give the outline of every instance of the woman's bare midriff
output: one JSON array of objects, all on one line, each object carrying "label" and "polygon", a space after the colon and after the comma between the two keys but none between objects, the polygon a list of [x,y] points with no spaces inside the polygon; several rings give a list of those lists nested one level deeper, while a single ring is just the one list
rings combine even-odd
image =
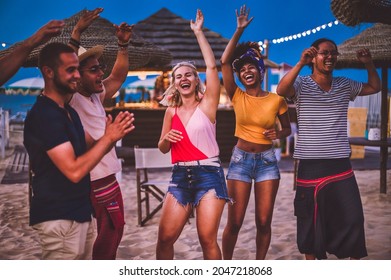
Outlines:
[{"label": "woman's bare midriff", "polygon": [[238,148],[246,152],[253,153],[259,153],[263,152],[272,148],[272,144],[260,144],[249,142],[245,140],[239,138],[237,143],[236,146]]}]

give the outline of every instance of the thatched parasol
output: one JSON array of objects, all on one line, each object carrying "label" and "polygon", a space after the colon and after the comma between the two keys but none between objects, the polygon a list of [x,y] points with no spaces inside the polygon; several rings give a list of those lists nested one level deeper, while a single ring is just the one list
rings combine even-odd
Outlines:
[{"label": "thatched parasol", "polygon": [[[189,21],[173,13],[166,8],[163,8],[149,17],[135,24],[134,30],[144,38],[158,46],[170,51],[173,57],[172,64],[182,61],[193,61],[200,71],[204,71],[206,66],[204,62],[203,57],[193,32],[190,27]],[[215,54],[217,64],[220,69],[220,62],[219,60],[229,40],[223,37],[219,34],[207,28],[204,28],[204,32]],[[156,64],[150,63],[144,67],[144,70],[170,70],[172,66],[171,64]],[[279,69],[279,65],[265,58],[265,66]]]},{"label": "thatched parasol", "polygon": [[391,67],[391,25],[378,23],[373,26],[365,30],[353,38],[347,40],[337,47],[341,55],[338,59],[337,68],[364,68],[364,65],[357,60],[356,55],[356,51],[361,48],[366,48],[370,49],[376,68],[382,68],[381,117],[381,144],[379,145],[381,148],[381,161],[380,165],[381,177],[381,192],[385,193],[387,188],[386,179],[388,151],[387,142],[388,118],[388,101],[387,97],[388,93],[388,74],[387,70]]},{"label": "thatched parasol", "polygon": [[[87,49],[97,45],[101,45],[105,46],[104,52],[102,58],[105,64],[108,66],[107,71],[111,71],[117,55],[118,48],[117,43],[117,39],[115,35],[115,30],[112,23],[105,18],[99,17],[84,31],[81,37],[81,46]],[[129,70],[133,70],[142,67],[152,61],[165,64],[170,63],[172,56],[167,50],[160,48],[145,40],[134,32],[128,49],[129,51]],[[68,43],[73,28],[85,10],[83,10],[78,13],[65,20],[65,26],[63,32],[58,36],[52,39],[48,42],[59,42]],[[38,59],[39,53],[43,46],[40,46],[32,51],[28,58],[23,66],[26,67],[36,67],[38,64]],[[12,46],[8,49],[0,52],[0,57],[11,51],[14,46]]]},{"label": "thatched parasol", "polygon": [[342,56],[338,57],[337,68],[364,68],[364,65],[357,60],[355,51],[361,48],[366,48],[370,49],[374,62],[377,68],[387,67],[391,67],[391,25],[378,23],[368,28],[356,36],[345,41],[337,47]]},{"label": "thatched parasol", "polygon": [[331,9],[336,18],[344,24],[348,26],[355,26],[361,23],[380,23],[391,24],[391,0],[331,0]]}]

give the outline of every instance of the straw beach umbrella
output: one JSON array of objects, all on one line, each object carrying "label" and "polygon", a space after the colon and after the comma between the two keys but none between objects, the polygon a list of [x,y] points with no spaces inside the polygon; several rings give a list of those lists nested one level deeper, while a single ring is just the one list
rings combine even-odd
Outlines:
[{"label": "straw beach umbrella", "polygon": [[336,18],[344,24],[348,26],[355,26],[361,23],[380,23],[391,24],[391,0],[331,0],[331,9]]},{"label": "straw beach umbrella", "polygon": [[[117,43],[117,39],[115,35],[115,29],[112,23],[103,17],[99,17],[81,34],[81,46],[87,49],[97,45],[104,45],[104,52],[102,56],[103,63],[107,64],[107,72],[110,72],[114,64],[117,54],[118,48]],[[166,64],[171,62],[171,55],[167,50],[160,48],[153,44],[145,40],[134,32],[133,32],[129,47],[129,70],[133,70],[141,67],[152,61],[157,61]],[[83,10],[65,20],[65,26],[63,32],[58,36],[52,39],[48,42],[57,42],[68,43],[72,32],[73,28],[85,10]],[[38,59],[39,53],[43,46],[40,46],[32,51],[23,66],[26,67],[36,67],[38,64]],[[8,49],[0,52],[0,57],[6,54],[12,50],[13,46]]]},{"label": "straw beach umbrella", "polygon": [[337,62],[337,68],[364,68],[364,65],[357,60],[355,51],[361,48],[366,48],[370,49],[374,63],[377,68],[381,68],[382,89],[381,92],[381,141],[379,145],[381,149],[381,160],[380,164],[381,178],[381,192],[386,194],[386,179],[388,151],[387,145],[388,115],[388,69],[391,68],[391,25],[387,24],[378,23],[365,30],[356,36],[345,41],[338,46],[338,50],[341,54]]},{"label": "straw beach umbrella", "polygon": [[363,64],[356,59],[356,50],[362,48],[366,48],[370,49],[376,68],[391,67],[391,25],[378,23],[366,29],[356,36],[348,39],[338,46],[338,50],[342,55],[338,57],[337,68],[365,68]]},{"label": "straw beach umbrella", "polygon": [[[145,39],[160,47],[170,51],[172,55],[172,64],[175,64],[182,61],[193,61],[199,71],[204,71],[206,67],[204,62],[203,57],[193,32],[190,27],[189,20],[183,18],[173,13],[166,8],[162,8],[154,14],[147,18],[135,24],[134,30]],[[205,35],[208,40],[215,55],[218,68],[221,67],[219,59],[222,55],[229,40],[223,37],[219,34],[207,28],[204,28]],[[170,64],[160,64],[158,65],[150,63],[145,66],[145,70],[171,70],[172,65]],[[265,63],[266,67],[279,68],[279,65],[265,58]]]}]

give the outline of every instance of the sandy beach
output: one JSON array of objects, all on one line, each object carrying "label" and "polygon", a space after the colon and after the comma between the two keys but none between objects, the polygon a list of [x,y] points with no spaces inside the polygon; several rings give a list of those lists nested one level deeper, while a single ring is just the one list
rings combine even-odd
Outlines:
[{"label": "sandy beach", "polygon": [[[40,250],[37,233],[28,226],[29,211],[28,206],[28,184],[0,184],[0,260],[33,260],[40,259]],[[391,170],[388,170],[388,194],[379,194],[379,170],[360,170],[355,172],[359,185],[364,209],[366,238],[368,253],[367,260],[391,260]],[[137,226],[136,181],[135,171],[133,167],[124,167],[122,174],[121,186],[125,204],[125,216],[126,224],[123,238],[118,251],[117,259],[124,260],[155,260],[155,249],[160,212],[143,227]],[[272,226],[272,238],[267,259],[272,260],[299,260],[304,258],[298,251],[296,244],[296,220],[293,214],[293,172],[282,172],[281,182],[276,201]],[[251,198],[245,220],[240,234],[234,255],[234,259],[239,260],[255,259],[255,239],[254,202]],[[175,259],[182,260],[197,260],[202,259],[202,254],[197,237],[194,217],[185,228],[175,246]],[[7,151],[7,158],[0,161],[0,180],[3,176],[7,164],[10,159],[12,151]],[[224,211],[219,230],[219,243],[227,218],[227,205]],[[171,175],[169,171],[151,174],[158,179],[164,179]],[[331,254],[328,259],[336,259]]]}]

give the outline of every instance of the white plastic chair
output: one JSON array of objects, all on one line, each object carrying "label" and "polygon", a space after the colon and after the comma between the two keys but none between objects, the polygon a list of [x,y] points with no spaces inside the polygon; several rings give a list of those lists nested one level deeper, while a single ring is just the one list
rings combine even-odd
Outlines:
[{"label": "white plastic chair", "polygon": [[[164,168],[172,167],[171,158],[171,153],[164,154],[157,148],[140,148],[137,146],[134,147],[135,165],[136,174],[137,192],[138,224],[140,226],[144,226],[146,222],[152,218],[162,207],[165,192],[161,190],[163,187],[167,188],[169,181],[169,177],[165,180],[150,180],[147,173],[153,169],[158,170]],[[153,209],[151,209],[151,204],[150,197],[153,196],[157,201],[157,205],[155,202]],[[145,204],[145,213],[143,213],[143,207]]]}]

